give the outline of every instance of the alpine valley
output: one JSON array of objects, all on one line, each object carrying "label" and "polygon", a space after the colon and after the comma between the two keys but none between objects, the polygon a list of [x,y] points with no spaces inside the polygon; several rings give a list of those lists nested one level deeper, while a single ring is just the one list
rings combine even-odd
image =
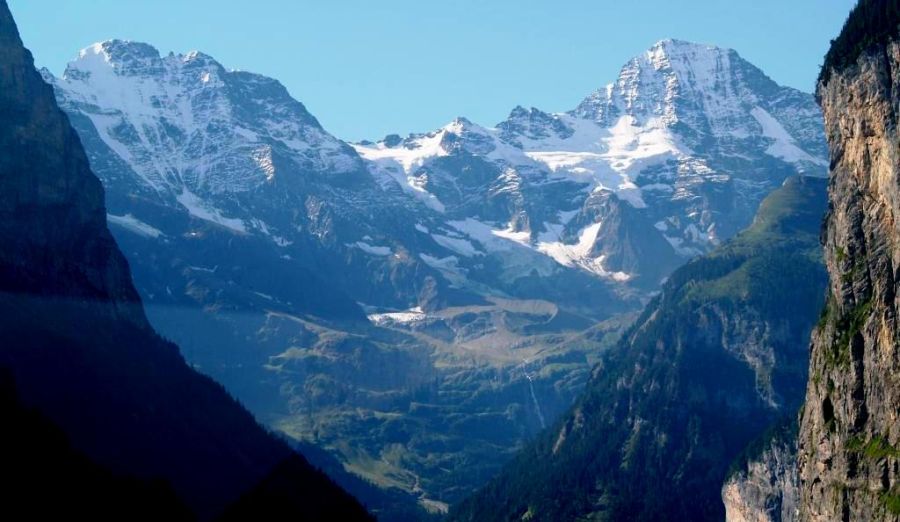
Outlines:
[{"label": "alpine valley", "polygon": [[[93,170],[105,185],[108,223],[131,267],[151,324],[163,335],[177,342],[188,362],[221,383],[267,425],[291,438],[311,459],[388,521],[439,514],[489,481],[526,443],[569,411],[591,377],[591,369],[677,268],[695,256],[713,253],[712,261],[737,272],[753,249],[753,229],[729,247],[722,244],[752,224],[763,199],[795,175],[770,206],[799,199],[804,235],[811,224],[828,165],[821,113],[812,95],[778,85],[732,50],[666,39],[627,62],[614,82],[589,95],[569,113],[550,113],[516,106],[506,120],[488,129],[461,117],[430,133],[388,136],[377,142],[347,143],[332,135],[276,80],[227,68],[202,52],[162,55],[148,44],[112,40],[85,48],[60,77],[41,71],[82,140]],[[761,428],[798,404],[806,373],[773,367],[761,352],[729,346],[715,355],[748,370],[747,416]],[[683,293],[684,276],[668,284],[657,304]],[[769,346],[740,323],[723,323],[722,328]],[[742,436],[727,440],[722,456],[748,441]],[[766,309],[757,323],[781,329]],[[757,218],[755,230],[783,239]],[[719,296],[729,288],[710,283],[709,294]],[[642,342],[635,331],[620,346]]]}]

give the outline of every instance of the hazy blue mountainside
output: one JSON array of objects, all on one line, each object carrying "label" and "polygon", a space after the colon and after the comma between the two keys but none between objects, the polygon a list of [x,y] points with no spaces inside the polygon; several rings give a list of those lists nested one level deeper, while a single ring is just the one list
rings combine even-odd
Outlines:
[{"label": "hazy blue mountainside", "polygon": [[451,513],[452,520],[721,520],[725,513],[719,493],[732,460],[773,422],[794,416],[803,399],[808,357],[807,340],[821,306],[826,279],[817,236],[825,209],[825,179],[793,177],[764,200],[751,227],[720,247],[676,270],[616,347],[609,351],[594,371],[585,393],[566,416],[520,453],[501,474]]},{"label": "hazy blue mountainside", "polygon": [[[55,101],[53,92],[34,68],[31,54],[24,48],[5,0],[0,2],[0,245],[0,364],[3,417],[12,423],[3,429],[3,488],[0,508],[7,518],[24,516],[16,507],[27,507],[31,516],[52,515],[65,508],[67,517],[130,518],[209,518],[222,513],[250,491],[281,494],[270,506],[298,518],[368,520],[366,510],[263,428],[219,385],[189,368],[174,345],[158,337],[147,321],[125,259],[107,228],[103,188],[92,172],[79,139]],[[255,504],[258,497],[248,495],[243,502]],[[291,469],[275,475],[287,464]]]},{"label": "hazy blue mountainside", "polygon": [[518,108],[493,129],[460,118],[433,132],[349,145],[328,133],[275,79],[228,69],[203,53],[161,55],[150,45],[112,40],[85,48],[60,78],[43,71],[84,143],[92,166],[107,188],[109,222],[133,269],[153,326],[180,344],[189,363],[223,383],[264,422],[294,438],[326,449],[352,472],[380,486],[399,488],[429,510],[440,511],[486,482],[527,441],[572,406],[600,355],[676,266],[710,250],[749,224],[762,198],[792,174],[823,175],[826,162],[820,114],[811,95],[779,86],[731,50],[665,39],[627,63],[614,83],[590,95],[573,111],[557,114]]}]

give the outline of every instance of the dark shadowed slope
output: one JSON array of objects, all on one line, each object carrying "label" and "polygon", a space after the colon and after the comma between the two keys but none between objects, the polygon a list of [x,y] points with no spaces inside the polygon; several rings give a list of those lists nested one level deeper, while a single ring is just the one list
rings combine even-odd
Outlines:
[{"label": "dark shadowed slope", "polygon": [[[11,411],[39,411],[41,416],[62,430],[78,459],[90,459],[98,473],[168,482],[177,497],[201,518],[213,517],[258,484],[288,484],[272,502],[287,500],[300,519],[366,520],[365,510],[266,431],[218,385],[187,367],[175,346],[159,338],[148,325],[126,263],[107,230],[102,187],[91,172],[77,136],[57,106],[51,88],[43,82],[21,42],[6,2],[0,0],[0,257],[0,367],[5,367],[16,384],[19,400]],[[70,516],[89,514],[116,493],[114,489],[71,508]],[[40,494],[46,503],[62,501],[70,494],[58,482],[46,481]],[[19,481],[15,468],[3,467],[4,480]],[[12,507],[9,497],[0,502],[2,510]],[[46,470],[49,475],[65,472],[52,466]],[[15,493],[4,488],[0,495],[6,497]]]},{"label": "dark shadowed slope", "polygon": [[15,393],[14,384],[7,374],[0,374],[0,413],[4,421],[4,429],[0,431],[0,459],[3,463],[3,474],[6,479],[3,494],[3,513],[27,513],[33,520],[59,520],[76,513],[94,520],[193,520],[193,515],[165,482],[136,479],[128,476],[115,475],[72,447],[64,433],[39,413],[23,407]]},{"label": "dark shadowed slope", "polygon": [[721,247],[677,270],[615,349],[597,367],[586,392],[563,422],[544,434],[481,492],[456,508],[451,518],[468,521],[517,520],[547,521],[589,518],[599,520],[721,520],[725,513],[718,493],[732,461],[751,440],[780,418],[795,415],[803,397],[807,360],[807,339],[821,304],[825,280],[818,240],[819,225],[825,209],[825,180],[793,177],[764,200],[752,226]]}]

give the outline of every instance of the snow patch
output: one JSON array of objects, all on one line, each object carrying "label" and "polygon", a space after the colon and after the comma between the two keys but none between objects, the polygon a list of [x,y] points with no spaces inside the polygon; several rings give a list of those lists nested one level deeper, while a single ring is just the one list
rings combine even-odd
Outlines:
[{"label": "snow patch", "polygon": [[792,163],[803,162],[807,162],[822,166],[827,166],[828,164],[825,160],[813,157],[796,145],[795,140],[779,122],[768,112],[760,107],[756,107],[751,110],[751,114],[760,125],[762,129],[763,136],[774,141],[767,149],[766,153],[771,156],[779,158]]},{"label": "snow patch", "polygon": [[224,217],[221,212],[206,203],[193,193],[185,188],[182,193],[176,198],[179,203],[188,210],[191,215],[200,219],[211,222],[239,233],[245,234],[247,231],[242,220]]},{"label": "snow patch", "polygon": [[424,321],[428,316],[424,313],[420,307],[415,307],[405,311],[386,313],[372,314],[368,315],[369,321],[377,326],[387,325],[392,323],[409,324]]},{"label": "snow patch", "polygon": [[468,240],[463,238],[456,238],[440,234],[432,233],[431,236],[433,240],[441,246],[465,257],[472,257],[484,254],[480,251]]},{"label": "snow patch", "polygon": [[150,225],[139,220],[129,213],[122,216],[107,214],[107,221],[112,224],[119,226],[138,235],[150,238],[158,238],[165,235],[160,230]]},{"label": "snow patch", "polygon": [[375,246],[362,241],[357,241],[356,243],[346,245],[349,247],[355,247],[368,254],[381,257],[389,256],[393,254],[392,248],[385,246]]}]

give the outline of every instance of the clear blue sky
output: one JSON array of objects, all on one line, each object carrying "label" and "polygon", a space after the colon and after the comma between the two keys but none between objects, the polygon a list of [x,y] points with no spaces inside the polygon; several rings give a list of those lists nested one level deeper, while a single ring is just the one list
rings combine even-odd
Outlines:
[{"label": "clear blue sky", "polygon": [[8,0],[27,46],[34,52],[37,63],[59,74],[80,49],[99,40],[118,38],[149,42],[165,53],[200,50],[217,58],[225,67],[253,71],[280,79],[330,131],[347,140],[378,138],[390,132],[405,133],[432,130],[461,115],[488,126],[501,121],[515,105],[534,106],[551,112],[571,109],[588,93],[612,81],[626,60],[663,38],[672,37],[734,48],[780,83],[811,91],[824,53],[855,1],[851,0],[440,0],[251,0]]}]

